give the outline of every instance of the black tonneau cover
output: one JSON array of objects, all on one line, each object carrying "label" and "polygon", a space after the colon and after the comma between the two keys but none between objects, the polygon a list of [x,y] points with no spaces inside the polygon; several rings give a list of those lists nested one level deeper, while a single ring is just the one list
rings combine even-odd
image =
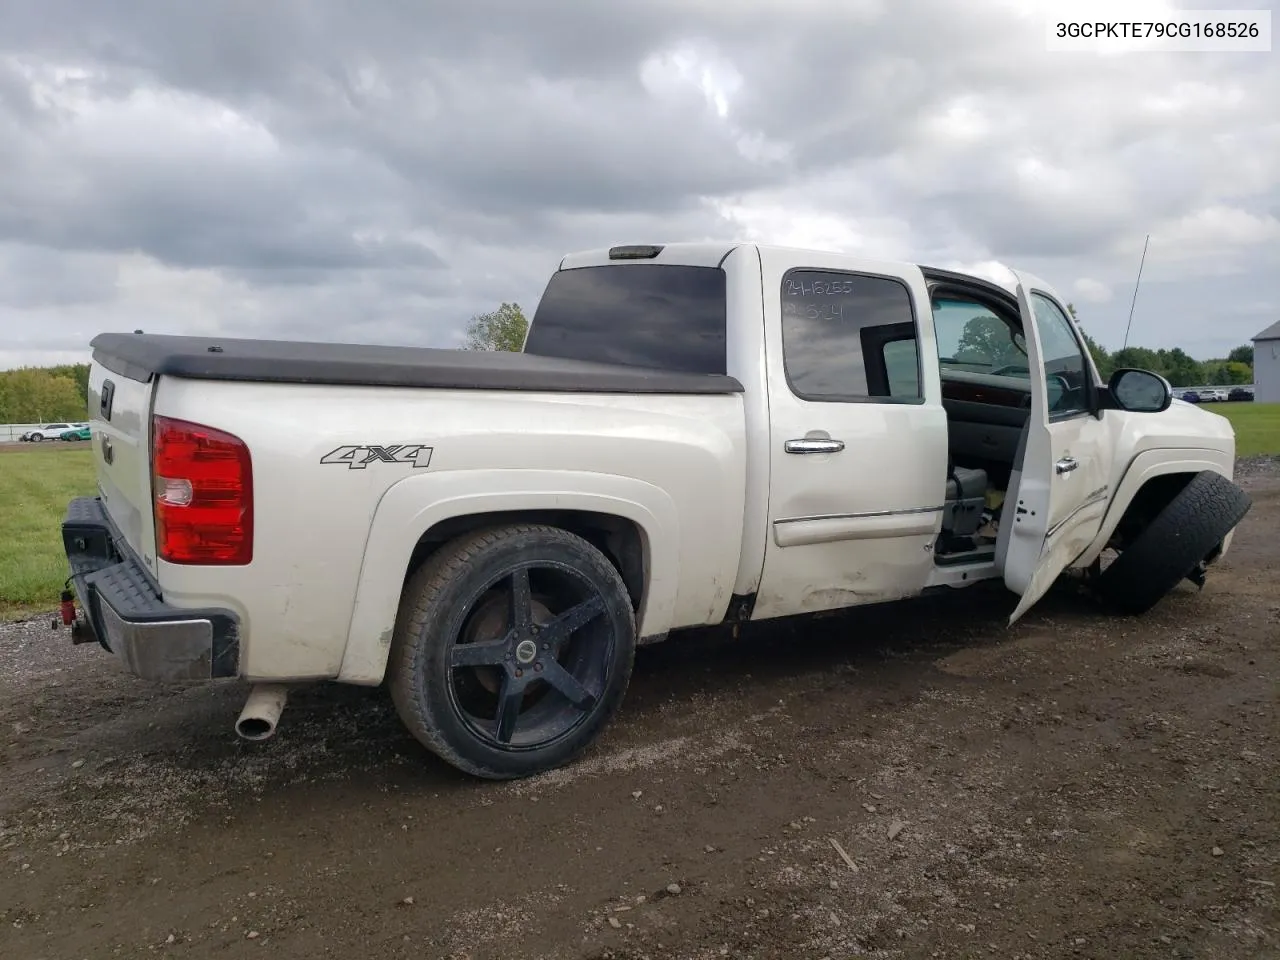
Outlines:
[{"label": "black tonneau cover", "polygon": [[723,394],[743,392],[742,384],[731,376],[683,373],[629,366],[578,361],[502,351],[478,351],[311,342],[194,337],[147,334],[101,333],[91,341],[95,361],[118,375],[145,382],[158,375],[197,379],[319,384],[594,393]]}]

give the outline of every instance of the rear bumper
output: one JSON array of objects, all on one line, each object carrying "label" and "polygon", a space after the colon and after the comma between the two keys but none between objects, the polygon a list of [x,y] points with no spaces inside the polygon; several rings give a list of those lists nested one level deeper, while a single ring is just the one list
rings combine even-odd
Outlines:
[{"label": "rear bumper", "polygon": [[98,498],[78,498],[69,503],[62,527],[63,542],[77,599],[94,639],[119,658],[128,671],[144,679],[160,681],[206,680],[237,676],[239,661],[239,620],[231,611],[217,608],[197,609],[173,607],[164,601],[158,585],[116,529]]}]

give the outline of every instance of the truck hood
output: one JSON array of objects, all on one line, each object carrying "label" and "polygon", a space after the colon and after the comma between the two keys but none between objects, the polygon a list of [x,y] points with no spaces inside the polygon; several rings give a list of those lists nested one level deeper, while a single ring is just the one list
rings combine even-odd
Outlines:
[{"label": "truck hood", "polygon": [[1235,437],[1234,428],[1227,418],[1186,401],[1175,398],[1168,409],[1158,414],[1132,414],[1127,427],[1141,437],[1141,446],[1156,447],[1215,449],[1234,457]]},{"label": "truck hood", "polygon": [[1179,398],[1174,398],[1169,409],[1162,414],[1171,423],[1180,423],[1199,431],[1210,430],[1216,431],[1221,435],[1233,437],[1234,431],[1230,421],[1225,417],[1206,409],[1201,405],[1188,402]]}]

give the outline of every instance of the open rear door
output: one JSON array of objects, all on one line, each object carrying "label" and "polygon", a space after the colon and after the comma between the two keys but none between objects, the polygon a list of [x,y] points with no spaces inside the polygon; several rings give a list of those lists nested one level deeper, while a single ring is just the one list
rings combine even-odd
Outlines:
[{"label": "open rear door", "polygon": [[1035,604],[1096,536],[1106,510],[1109,468],[1104,427],[1097,415],[1096,372],[1087,350],[1059,298],[1047,284],[1032,275],[1016,271],[1018,299],[1031,378],[1031,404],[1021,463],[1016,465],[1002,514],[997,555],[1002,557],[1005,586],[1022,598],[1008,621],[1014,623]]}]

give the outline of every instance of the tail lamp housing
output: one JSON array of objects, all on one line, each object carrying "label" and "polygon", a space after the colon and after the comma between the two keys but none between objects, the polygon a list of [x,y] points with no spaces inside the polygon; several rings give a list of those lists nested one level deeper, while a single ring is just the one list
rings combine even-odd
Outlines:
[{"label": "tail lamp housing", "polygon": [[152,422],[152,485],[158,557],[169,563],[191,565],[248,565],[253,558],[253,482],[250,450],[240,438],[209,426],[156,415]]}]

